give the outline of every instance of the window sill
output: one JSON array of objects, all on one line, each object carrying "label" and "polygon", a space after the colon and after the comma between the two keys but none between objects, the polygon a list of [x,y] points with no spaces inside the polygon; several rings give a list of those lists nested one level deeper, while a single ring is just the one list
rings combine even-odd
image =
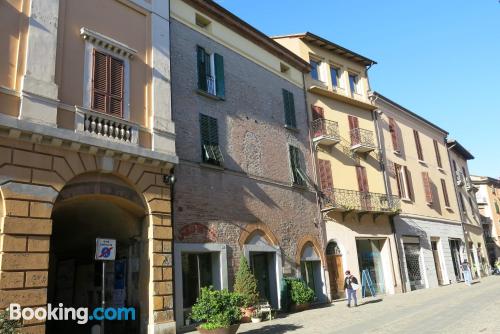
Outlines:
[{"label": "window sill", "polygon": [[426,166],[427,166],[427,163],[423,160],[418,159],[418,162],[423,165]]},{"label": "window sill", "polygon": [[294,132],[298,133],[300,130],[298,128],[287,125],[284,125],[284,128],[293,132]]},{"label": "window sill", "polygon": [[401,156],[402,155],[401,151],[395,150],[394,149],[393,154],[397,156]]},{"label": "window sill", "polygon": [[201,162],[200,165],[200,167],[222,171],[226,170],[225,169],[224,167],[216,165],[203,162]]},{"label": "window sill", "polygon": [[451,207],[447,206],[445,206],[445,209],[451,212],[453,212],[453,209]]},{"label": "window sill", "polygon": [[407,198],[401,198],[401,201],[407,203],[412,204],[413,202],[411,199]]},{"label": "window sill", "polygon": [[442,173],[446,173],[445,172],[444,168],[440,167],[436,168]]},{"label": "window sill", "polygon": [[291,187],[299,190],[306,190],[308,189],[306,185],[302,185],[294,183],[293,182],[291,186],[293,186]]},{"label": "window sill", "polygon": [[203,90],[199,89],[196,90],[196,91],[198,94],[214,100],[219,101],[225,101],[225,99],[216,95],[213,95]]}]

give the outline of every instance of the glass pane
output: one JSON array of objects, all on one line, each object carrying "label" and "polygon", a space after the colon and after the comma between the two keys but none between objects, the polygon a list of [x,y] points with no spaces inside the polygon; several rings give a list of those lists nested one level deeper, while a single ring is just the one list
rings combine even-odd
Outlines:
[{"label": "glass pane", "polygon": [[199,259],[199,267],[200,283],[200,287],[207,287],[213,284],[212,275],[212,254],[210,253],[203,253],[198,255]]},{"label": "glass pane", "polygon": [[311,76],[314,80],[318,80],[319,79],[318,72],[318,62],[311,60],[310,62],[311,68],[312,66],[311,72]]},{"label": "glass pane", "polygon": [[[378,240],[357,240],[358,259],[359,263],[360,271],[361,275],[364,270],[368,270],[367,271],[373,283],[373,287],[376,293],[384,293],[384,280],[382,263],[381,254],[381,248],[384,241]],[[367,296],[370,292],[369,289],[366,290]]]},{"label": "glass pane", "polygon": [[182,264],[183,286],[183,308],[191,307],[195,303],[199,293],[198,288],[198,276],[197,261],[196,254],[182,254]]},{"label": "glass pane", "polygon": [[338,87],[338,69],[337,69],[333,67],[330,68],[331,72],[331,78],[333,87]]},{"label": "glass pane", "polygon": [[351,75],[350,73],[349,77],[349,81],[350,87],[351,92],[356,92],[357,76],[355,75]]}]

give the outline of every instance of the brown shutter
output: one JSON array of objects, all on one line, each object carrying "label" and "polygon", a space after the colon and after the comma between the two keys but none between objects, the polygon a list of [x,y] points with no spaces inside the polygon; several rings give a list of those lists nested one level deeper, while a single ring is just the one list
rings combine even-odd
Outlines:
[{"label": "brown shutter", "polygon": [[434,146],[438,167],[442,168],[442,162],[439,150],[439,148],[437,140],[433,140]]},{"label": "brown shutter", "polygon": [[443,192],[444,199],[445,205],[446,207],[450,207],[449,197],[448,194],[445,180],[443,179],[441,179],[442,190]]},{"label": "brown shutter", "polygon": [[325,190],[334,188],[333,187],[333,179],[332,175],[331,162],[327,160],[318,159],[318,164],[320,179],[320,184],[321,190]]},{"label": "brown shutter", "polygon": [[313,121],[317,119],[323,119],[324,117],[324,110],[323,108],[318,106],[312,105],[312,119]]},{"label": "brown shutter", "polygon": [[[314,121],[320,119],[324,119],[324,111],[322,107],[312,105],[312,120]],[[316,124],[313,128],[314,130],[313,137],[317,137],[322,135],[325,134],[326,130],[326,124],[321,121],[317,121],[321,124]]]},{"label": "brown shutter", "polygon": [[391,134],[392,143],[393,147],[393,150],[399,152],[400,150],[400,148],[398,138],[398,128],[396,123],[394,119],[390,117],[389,118],[389,130]]},{"label": "brown shutter", "polygon": [[397,187],[399,197],[403,196],[402,195],[401,188],[401,184],[402,180],[400,180],[400,175],[399,173],[402,166],[398,165],[399,164],[394,164],[395,170],[395,175]]},{"label": "brown shutter", "polygon": [[103,112],[107,112],[107,108],[108,100],[107,102],[108,82],[108,57],[106,54],[99,52],[94,49],[93,54],[93,78],[92,82],[93,86],[92,93],[92,109]]},{"label": "brown shutter", "polygon": [[427,203],[431,205],[433,201],[432,190],[431,188],[429,176],[427,172],[422,172],[422,176],[425,193]]},{"label": "brown shutter", "polygon": [[121,60],[111,57],[110,58],[110,96],[110,102],[108,113],[109,113],[115,116],[122,117],[123,115],[123,100],[124,78],[124,64]]},{"label": "brown shutter", "polygon": [[414,130],[413,130],[416,147],[417,151],[418,159],[422,161],[424,160],[421,144],[418,131]]},{"label": "brown shutter", "polygon": [[358,118],[354,116],[349,115],[348,117],[350,133],[351,143],[353,145],[359,144],[360,143],[359,132],[353,131],[354,129],[358,129],[359,127],[359,125]]},{"label": "brown shutter", "polygon": [[366,168],[361,166],[356,166],[356,170],[358,183],[358,188],[360,192],[369,192],[368,181],[367,179]]},{"label": "brown shutter", "polygon": [[408,188],[408,194],[409,198],[413,201],[415,200],[413,187],[411,173],[407,167],[404,168],[406,181]]},{"label": "brown shutter", "polygon": [[124,78],[124,65],[123,61],[110,56],[94,49],[93,70],[93,74],[92,105],[92,109],[111,114],[118,117],[122,117],[123,115]]}]

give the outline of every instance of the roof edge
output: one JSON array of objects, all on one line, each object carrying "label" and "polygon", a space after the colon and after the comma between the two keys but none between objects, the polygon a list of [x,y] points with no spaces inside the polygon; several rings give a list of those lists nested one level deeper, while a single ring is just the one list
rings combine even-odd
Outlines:
[{"label": "roof edge", "polygon": [[454,139],[449,139],[447,140],[448,148],[455,150],[467,160],[472,160],[476,158],[462,145],[456,140]]}]

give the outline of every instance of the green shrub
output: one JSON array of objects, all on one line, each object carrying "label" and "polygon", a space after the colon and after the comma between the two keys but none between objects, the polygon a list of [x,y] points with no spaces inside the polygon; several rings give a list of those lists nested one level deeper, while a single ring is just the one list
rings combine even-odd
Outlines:
[{"label": "green shrub", "polygon": [[240,258],[240,262],[238,270],[236,274],[234,287],[234,291],[241,294],[244,298],[243,307],[248,307],[253,306],[257,304],[259,300],[259,294],[257,285],[257,281],[255,277],[251,271],[246,258],[242,255]]},{"label": "green shrub", "polygon": [[312,302],[315,298],[315,294],[313,290],[309,287],[306,284],[303,280],[297,279],[287,278],[290,288],[290,294],[292,302],[296,304],[303,304]]},{"label": "green shrub", "polygon": [[0,333],[3,334],[15,334],[20,332],[18,330],[21,325],[21,324],[20,320],[10,320],[9,318],[9,314],[8,310],[4,310],[0,311]]},{"label": "green shrub", "polygon": [[207,330],[221,328],[226,328],[233,324],[237,323],[241,318],[242,314],[241,313],[240,308],[243,303],[243,297],[238,293],[230,292],[226,290],[214,290],[212,286],[208,288],[202,288],[201,293],[195,304],[192,308],[191,318],[198,322],[203,322],[201,327]]}]

